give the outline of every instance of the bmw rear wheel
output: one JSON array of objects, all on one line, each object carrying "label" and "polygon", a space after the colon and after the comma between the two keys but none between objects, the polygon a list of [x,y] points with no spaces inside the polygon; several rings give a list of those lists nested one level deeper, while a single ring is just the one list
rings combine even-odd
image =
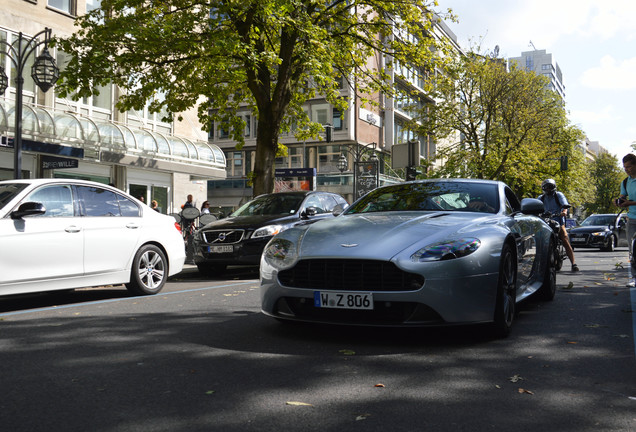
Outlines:
[{"label": "bmw rear wheel", "polygon": [[168,276],[168,263],[164,253],[159,247],[151,244],[146,244],[139,249],[134,258],[131,273],[130,283],[126,284],[127,288],[132,294],[139,295],[150,295],[158,293],[164,286]]},{"label": "bmw rear wheel", "polygon": [[495,309],[493,327],[495,336],[500,337],[507,337],[510,333],[515,314],[516,298],[516,289],[517,269],[513,251],[511,245],[507,243],[503,246],[501,254],[497,292],[497,299]]}]

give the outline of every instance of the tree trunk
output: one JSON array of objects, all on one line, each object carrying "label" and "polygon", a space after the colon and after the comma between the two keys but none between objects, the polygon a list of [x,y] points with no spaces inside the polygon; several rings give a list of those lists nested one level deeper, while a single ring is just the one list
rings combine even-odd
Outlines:
[{"label": "tree trunk", "polygon": [[275,159],[278,146],[279,128],[263,118],[259,117],[256,148],[253,177],[253,197],[263,194],[274,192],[274,178],[275,180],[274,169]]}]

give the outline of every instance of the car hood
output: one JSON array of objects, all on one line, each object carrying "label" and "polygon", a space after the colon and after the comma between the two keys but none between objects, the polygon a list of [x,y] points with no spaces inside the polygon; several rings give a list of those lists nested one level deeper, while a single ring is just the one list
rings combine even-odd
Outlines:
[{"label": "car hood", "polygon": [[231,217],[215,221],[208,224],[200,229],[206,230],[229,229],[255,229],[266,225],[275,224],[283,224],[292,223],[299,220],[299,216],[295,214],[293,215],[287,215],[283,216],[279,215],[266,215],[244,216]]},{"label": "car hood", "polygon": [[460,237],[468,237],[484,224],[495,224],[499,217],[495,215],[477,216],[473,213],[457,213],[439,212],[429,213],[413,212],[406,213],[384,212],[347,215],[342,215],[333,219],[320,222],[309,226],[304,233],[299,256],[304,258],[313,257],[346,257],[365,259],[390,259],[398,253],[417,243],[423,245]]},{"label": "car hood", "polygon": [[599,226],[589,226],[572,228],[568,231],[571,233],[587,233],[596,232],[607,231],[611,230],[607,227],[609,226],[601,225],[597,225]]}]

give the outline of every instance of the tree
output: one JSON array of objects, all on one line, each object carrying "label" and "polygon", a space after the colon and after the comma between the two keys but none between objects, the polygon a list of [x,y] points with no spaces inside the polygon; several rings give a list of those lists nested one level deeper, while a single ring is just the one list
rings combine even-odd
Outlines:
[{"label": "tree", "polygon": [[[501,180],[510,185],[520,196],[537,194],[542,180],[548,177],[567,176],[569,180],[578,183],[580,177],[585,175],[582,165],[583,154],[575,149],[583,136],[582,131],[568,123],[563,102],[556,93],[549,90],[547,78],[516,68],[513,64],[508,68],[503,60],[473,53],[458,58],[437,78],[433,99],[437,102],[428,104],[425,119],[421,123],[421,132],[434,135],[438,142],[447,141],[447,145],[439,145],[437,156],[443,163],[442,168],[434,169],[432,175],[469,177]],[[567,155],[570,163],[566,174],[560,172],[559,157]]]},{"label": "tree", "polygon": [[619,195],[621,181],[627,176],[620,167],[617,157],[608,153],[600,153],[590,165],[591,176],[594,189],[593,200],[585,204],[586,210],[591,213],[615,213],[617,209],[613,202]]},{"label": "tree", "polygon": [[344,111],[352,102],[340,98],[339,85],[342,78],[350,84],[365,103],[370,95],[382,92],[391,96],[394,92],[386,69],[397,63],[413,65],[428,70],[434,70],[436,58],[445,48],[431,35],[432,0],[417,0],[406,2],[384,0],[319,2],[311,0],[165,0],[158,2],[143,0],[102,0],[100,8],[76,19],[78,31],[70,37],[56,41],[72,57],[63,74],[58,89],[62,95],[87,96],[98,92],[99,86],[114,83],[124,92],[118,102],[118,109],[142,108],[149,100],[151,110],[179,113],[198,105],[199,120],[210,130],[213,124],[231,131],[233,140],[243,143],[244,120],[236,113],[247,106],[257,118],[257,144],[253,178],[255,195],[272,191],[274,182],[273,170],[280,132],[298,126],[297,138],[315,136],[324,129],[321,125],[311,123],[302,108],[303,103],[316,95],[321,95]]}]

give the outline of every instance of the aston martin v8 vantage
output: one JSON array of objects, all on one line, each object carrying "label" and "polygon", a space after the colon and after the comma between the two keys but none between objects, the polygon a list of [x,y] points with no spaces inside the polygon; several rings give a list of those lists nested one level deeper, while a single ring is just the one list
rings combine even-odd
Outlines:
[{"label": "aston martin v8 vantage", "polygon": [[442,325],[488,323],[495,335],[503,337],[509,335],[518,303],[533,294],[547,301],[554,299],[556,284],[555,249],[556,240],[553,232],[540,216],[544,203],[533,198],[519,199],[505,183],[495,181],[462,179],[436,179],[401,183],[375,189],[357,201],[337,217],[310,225],[289,229],[272,238],[263,251],[260,268],[262,312],[280,320],[351,325],[392,326],[438,326]]}]

